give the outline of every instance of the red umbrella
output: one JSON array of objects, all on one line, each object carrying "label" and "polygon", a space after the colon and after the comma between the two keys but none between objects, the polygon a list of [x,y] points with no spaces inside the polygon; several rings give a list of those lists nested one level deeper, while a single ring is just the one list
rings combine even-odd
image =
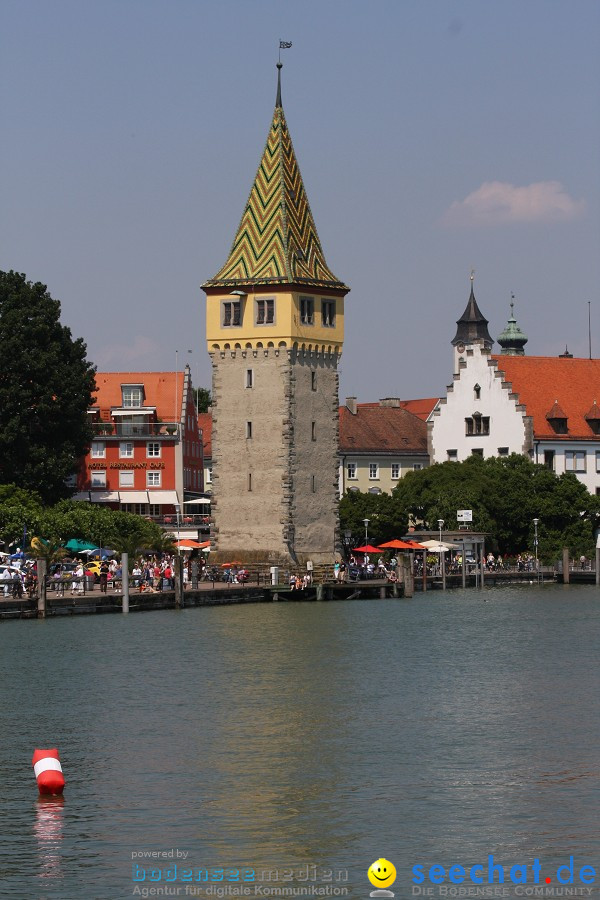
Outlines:
[{"label": "red umbrella", "polygon": [[379,553],[379,548],[368,544],[359,548],[354,548],[354,552],[369,553]]},{"label": "red umbrella", "polygon": [[428,548],[421,544],[415,541],[411,540],[410,539],[407,543],[409,544],[411,548],[421,550],[427,550]]},{"label": "red umbrella", "polygon": [[393,540],[382,544],[379,549],[415,549],[413,543],[406,542],[398,539]]}]

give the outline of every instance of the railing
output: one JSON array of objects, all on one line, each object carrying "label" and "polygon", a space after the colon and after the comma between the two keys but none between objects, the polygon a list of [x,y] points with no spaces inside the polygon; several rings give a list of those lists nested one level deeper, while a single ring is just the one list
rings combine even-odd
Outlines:
[{"label": "railing", "polygon": [[[192,527],[204,530],[209,530],[213,520],[209,516],[198,514],[185,514],[179,517],[179,525],[180,529],[184,529]],[[170,514],[152,515],[145,515],[144,518],[164,527],[168,527],[172,530],[176,530],[178,524],[177,517],[175,513]],[[153,497],[150,492],[150,499]]]},{"label": "railing", "polygon": [[116,422],[92,422],[92,428],[95,438],[109,439],[121,439],[131,437],[141,438],[180,439],[180,423],[168,422],[135,423],[115,421]]}]

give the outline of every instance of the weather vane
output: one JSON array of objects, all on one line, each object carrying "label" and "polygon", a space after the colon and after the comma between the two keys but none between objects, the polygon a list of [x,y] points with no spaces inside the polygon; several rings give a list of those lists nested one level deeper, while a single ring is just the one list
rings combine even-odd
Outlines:
[{"label": "weather vane", "polygon": [[281,49],[288,49],[292,47],[292,42],[291,42],[280,40],[279,45],[279,63],[281,63]]}]

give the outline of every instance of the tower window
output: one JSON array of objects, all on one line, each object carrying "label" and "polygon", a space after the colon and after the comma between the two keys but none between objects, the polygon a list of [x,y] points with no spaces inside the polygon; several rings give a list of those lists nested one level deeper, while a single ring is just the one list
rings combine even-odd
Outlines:
[{"label": "tower window", "polygon": [[311,371],[311,390],[316,391],[317,389],[317,374],[315,371]]},{"label": "tower window", "polygon": [[316,476],[314,475],[312,475],[312,492],[315,493],[316,491]]},{"label": "tower window", "polygon": [[254,384],[253,374],[253,370],[249,368],[246,372],[245,384],[246,388],[253,388]]},{"label": "tower window", "polygon": [[302,325],[314,325],[314,299],[307,297],[300,297],[300,317]]},{"label": "tower window", "polygon": [[474,395],[475,399],[480,399],[481,393],[481,388],[479,384],[475,384],[474,387]]},{"label": "tower window", "polygon": [[222,323],[223,327],[236,326],[241,326],[241,301],[224,301],[222,304]]},{"label": "tower window", "polygon": [[260,325],[267,324],[274,324],[274,299],[261,299],[256,301],[256,324]]},{"label": "tower window", "polygon": [[252,423],[251,421],[247,421],[246,426],[246,438],[248,439],[252,439]]},{"label": "tower window", "polygon": [[311,425],[311,439],[312,441],[316,441],[316,422],[312,420]]},{"label": "tower window", "polygon": [[335,327],[335,301],[327,300],[322,300],[322,325],[325,327]]},{"label": "tower window", "polygon": [[252,474],[250,473],[248,473],[248,478],[247,483],[248,487],[247,488],[250,493],[252,490]]}]

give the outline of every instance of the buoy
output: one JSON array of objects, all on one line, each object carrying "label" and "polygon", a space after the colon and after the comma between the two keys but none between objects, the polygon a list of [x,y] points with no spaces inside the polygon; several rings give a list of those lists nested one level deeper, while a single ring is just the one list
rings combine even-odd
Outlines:
[{"label": "buoy", "polygon": [[36,748],[33,755],[32,762],[40,794],[45,795],[59,795],[63,793],[65,782],[57,748],[47,749],[40,749]]}]

